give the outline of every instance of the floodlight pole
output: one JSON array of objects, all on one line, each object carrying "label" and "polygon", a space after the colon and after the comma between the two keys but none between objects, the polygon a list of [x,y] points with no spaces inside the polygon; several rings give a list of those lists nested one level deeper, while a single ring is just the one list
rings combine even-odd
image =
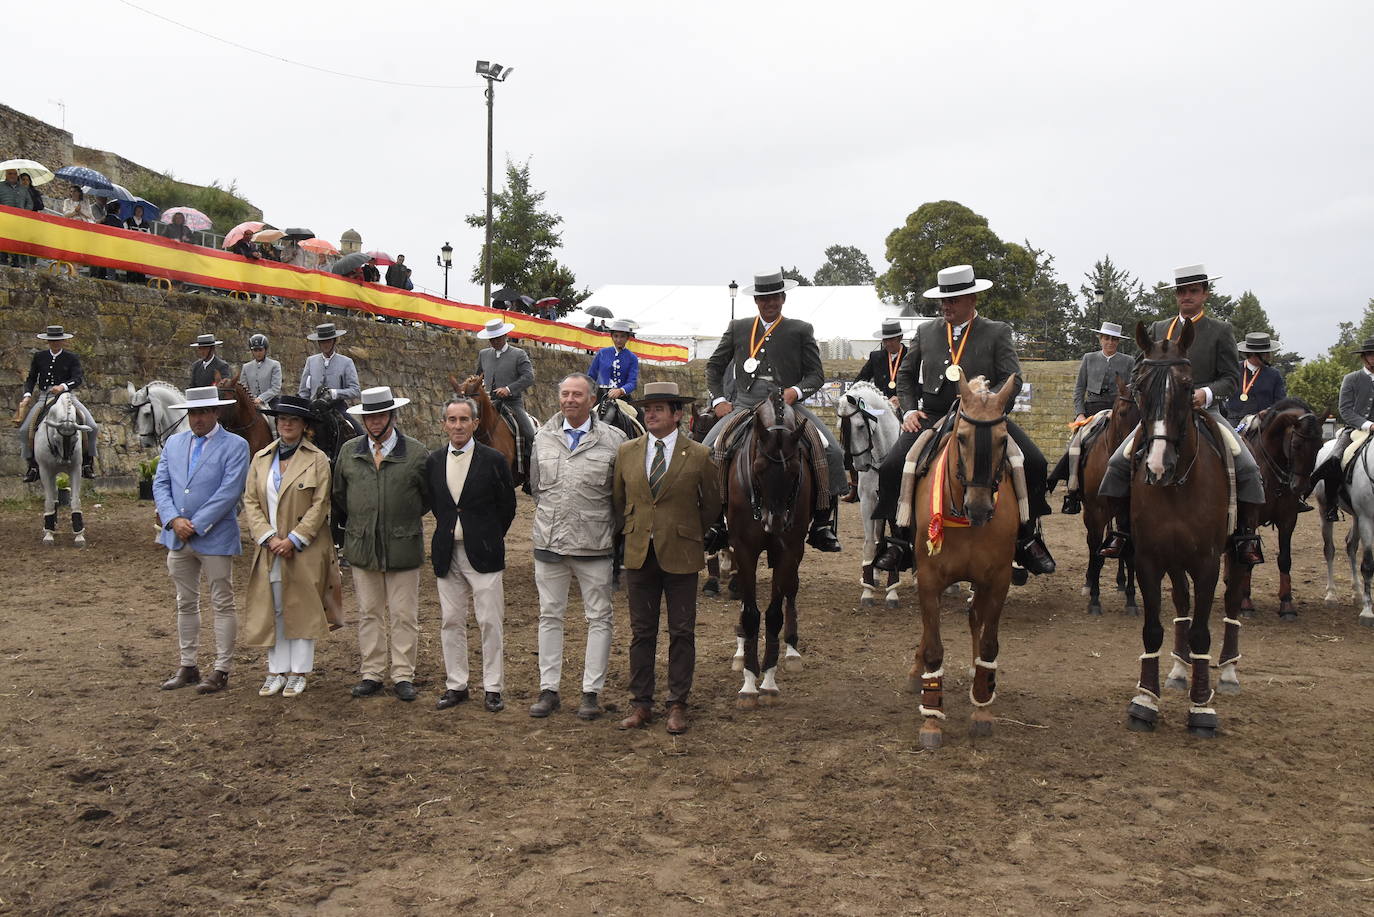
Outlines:
[{"label": "floodlight pole", "polygon": [[495,79],[487,75],[486,97],[488,112],[487,149],[486,166],[486,205],[484,259],[484,290],[483,307],[491,306],[493,208],[493,141],[494,119],[494,89]]}]

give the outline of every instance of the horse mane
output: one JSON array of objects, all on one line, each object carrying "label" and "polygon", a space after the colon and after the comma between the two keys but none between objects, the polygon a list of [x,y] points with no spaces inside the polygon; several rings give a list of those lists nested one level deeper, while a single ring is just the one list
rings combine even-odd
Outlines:
[{"label": "horse mane", "polygon": [[1271,406],[1270,411],[1276,414],[1291,409],[1299,409],[1305,413],[1315,413],[1309,403],[1303,399],[1295,396],[1290,396],[1282,399]]},{"label": "horse mane", "polygon": [[871,394],[876,399],[880,401],[886,401],[886,396],[872,383],[866,380],[852,382],[845,391],[846,394],[856,393],[860,396]]}]

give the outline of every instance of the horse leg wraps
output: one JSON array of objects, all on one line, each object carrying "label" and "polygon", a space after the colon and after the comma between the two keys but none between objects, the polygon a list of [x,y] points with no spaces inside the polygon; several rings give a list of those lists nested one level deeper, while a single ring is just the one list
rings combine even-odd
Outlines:
[{"label": "horse leg wraps", "polygon": [[1174,646],[1171,656],[1181,664],[1187,666],[1189,662],[1190,649],[1188,635],[1192,622],[1192,617],[1177,617],[1173,619],[1174,631]]},{"label": "horse leg wraps", "polygon": [[74,534],[81,534],[84,530],[83,514],[80,512],[73,512],[71,515],[72,528]]},{"label": "horse leg wraps", "polygon": [[1215,713],[1208,706],[1214,697],[1214,693],[1210,686],[1210,656],[1206,654],[1191,654],[1192,682],[1190,696],[1192,713]]},{"label": "horse leg wraps", "polygon": [[47,532],[56,532],[56,512],[44,515],[44,530]]},{"label": "horse leg wraps", "polygon": [[1241,621],[1226,616],[1224,620],[1224,632],[1222,648],[1217,666],[1222,667],[1238,662],[1241,657],[1239,649],[1239,638]]},{"label": "horse leg wraps", "polygon": [[1159,672],[1159,665],[1160,653],[1157,651],[1152,653],[1145,653],[1140,656],[1140,675],[1137,686],[1138,695],[1133,702],[1157,710],[1160,697]]},{"label": "horse leg wraps", "polygon": [[[986,707],[991,705],[996,698],[995,685],[997,663],[985,661],[977,657],[974,662],[975,673],[973,681],[970,686],[970,701],[974,707]],[[985,700],[978,700],[980,694],[985,696]]]},{"label": "horse leg wraps", "polygon": [[943,709],[943,667],[932,673],[924,673],[921,677],[921,698],[918,711],[925,717],[942,720],[946,719]]}]

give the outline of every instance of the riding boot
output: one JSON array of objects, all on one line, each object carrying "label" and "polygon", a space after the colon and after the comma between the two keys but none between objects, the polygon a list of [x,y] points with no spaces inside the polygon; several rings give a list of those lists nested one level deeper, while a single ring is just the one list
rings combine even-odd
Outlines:
[{"label": "riding boot", "polygon": [[93,463],[94,459],[93,455],[87,453],[83,455],[82,470],[81,474],[84,479],[95,479],[95,473]]},{"label": "riding boot", "polygon": [[1234,557],[1237,563],[1252,566],[1264,563],[1261,540],[1254,527],[1242,525],[1232,534],[1231,539]]},{"label": "riding boot", "polygon": [[1018,535],[1015,556],[1015,562],[1031,573],[1038,575],[1054,574],[1056,565],[1041,536],[1037,519],[1021,525]]},{"label": "riding boot", "polygon": [[1067,515],[1079,514],[1082,510],[1081,499],[1079,493],[1075,491],[1066,491],[1061,509],[1061,513]]},{"label": "riding boot", "polygon": [[704,551],[708,554],[716,554],[729,546],[729,537],[723,510],[719,519],[710,526],[704,534],[703,539]]},{"label": "riding boot", "polygon": [[873,567],[890,572],[900,572],[913,566],[914,558],[913,533],[911,527],[888,525],[888,534],[882,541],[879,554],[873,561]]},{"label": "riding boot", "polygon": [[842,550],[832,523],[833,518],[838,508],[837,501],[833,501],[829,507],[819,507],[814,511],[810,532],[807,539],[808,544],[823,552],[838,552]]},{"label": "riding boot", "polygon": [[848,473],[849,477],[849,489],[846,495],[842,498],[844,503],[854,503],[858,501],[857,478],[857,472],[851,469]]},{"label": "riding boot", "polygon": [[23,477],[23,483],[29,483],[37,482],[40,477],[38,466],[35,459],[29,459],[26,472]]}]

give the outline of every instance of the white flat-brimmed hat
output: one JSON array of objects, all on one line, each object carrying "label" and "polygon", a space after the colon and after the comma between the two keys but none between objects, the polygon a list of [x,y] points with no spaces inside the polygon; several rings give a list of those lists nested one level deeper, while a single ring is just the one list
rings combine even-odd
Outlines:
[{"label": "white flat-brimmed hat", "polygon": [[74,334],[65,332],[62,325],[51,325],[46,327],[45,332],[36,334],[37,338],[43,340],[64,340],[73,338]]},{"label": "white flat-brimmed hat", "polygon": [[1277,344],[1273,342],[1270,335],[1264,332],[1251,332],[1246,334],[1244,339],[1238,347],[1238,351],[1242,353],[1271,353],[1277,349]]},{"label": "white flat-brimmed hat", "polygon": [[172,404],[168,408],[188,410],[194,408],[215,407],[231,405],[237,403],[231,399],[221,399],[219,389],[214,386],[207,386],[188,389],[185,394],[185,402]]},{"label": "white flat-brimmed hat", "polygon": [[904,330],[899,320],[894,319],[890,320],[884,320],[880,330],[874,334],[874,339],[880,340],[884,340],[895,337],[900,337],[904,336]]},{"label": "white flat-brimmed hat", "polygon": [[740,291],[740,295],[757,297],[771,295],[788,291],[797,287],[798,281],[784,278],[781,270],[754,274],[754,284],[743,287]]},{"label": "white flat-brimmed hat", "polygon": [[624,333],[633,334],[634,329],[629,321],[624,319],[614,319],[607,330],[611,333]]},{"label": "white flat-brimmed hat", "polygon": [[195,347],[209,346],[212,347],[222,345],[224,341],[217,340],[213,334],[202,334],[188,346]]},{"label": "white flat-brimmed hat", "polygon": [[476,333],[476,338],[487,340],[507,335],[517,329],[515,325],[505,321],[501,318],[495,318],[486,322],[482,330]]},{"label": "white flat-brimmed hat", "polygon": [[937,286],[924,292],[924,298],[945,298],[980,292],[990,289],[993,285],[991,281],[984,279],[976,279],[973,267],[969,265],[959,265],[939,270],[937,276]]},{"label": "white flat-brimmed hat", "polygon": [[1122,327],[1120,324],[1104,321],[1101,328],[1094,330],[1096,334],[1113,336],[1119,338],[1124,338],[1125,336],[1122,332]]},{"label": "white flat-brimmed hat", "polygon": [[1208,283],[1220,279],[1221,275],[1209,276],[1203,263],[1178,267],[1174,269],[1174,283],[1163,288],[1172,289],[1196,283]]},{"label": "white flat-brimmed hat", "polygon": [[387,386],[380,386],[362,390],[361,395],[361,404],[347,408],[347,413],[354,415],[365,415],[395,410],[410,403],[410,399],[393,397],[391,388]]},{"label": "white flat-brimmed hat", "polygon": [[322,323],[317,325],[314,331],[306,335],[307,340],[316,342],[326,340],[336,339],[348,333],[347,330],[336,328],[335,324],[331,323]]}]

